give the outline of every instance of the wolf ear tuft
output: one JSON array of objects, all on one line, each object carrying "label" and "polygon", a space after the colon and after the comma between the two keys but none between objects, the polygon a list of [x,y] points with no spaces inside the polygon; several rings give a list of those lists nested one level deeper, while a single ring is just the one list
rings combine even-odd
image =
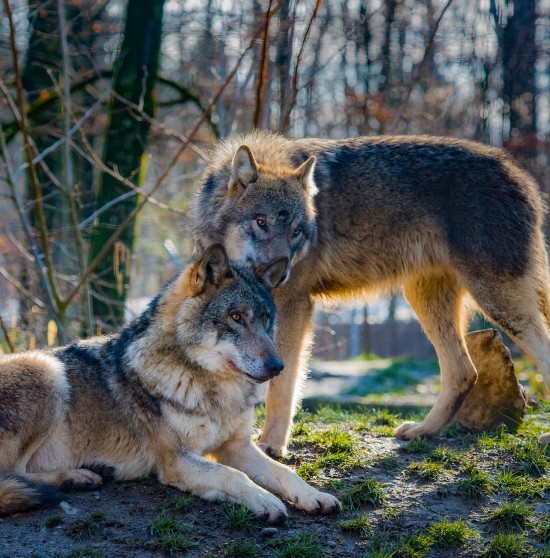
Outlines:
[{"label": "wolf ear tuft", "polygon": [[252,183],[256,181],[258,176],[258,167],[251,149],[246,145],[241,145],[238,149],[232,161],[232,174],[229,189],[234,191],[240,189],[248,187]]},{"label": "wolf ear tuft", "polygon": [[295,170],[296,175],[300,178],[304,187],[311,195],[315,195],[317,191],[314,181],[313,176],[313,172],[315,167],[316,161],[316,156],[311,156]]},{"label": "wolf ear tuft", "polygon": [[287,272],[289,262],[288,258],[284,257],[263,266],[256,267],[255,272],[257,277],[265,283],[270,288],[276,288],[284,278]]},{"label": "wolf ear tuft", "polygon": [[195,276],[195,291],[197,295],[203,292],[208,285],[212,285],[218,287],[223,283],[225,279],[232,276],[226,252],[222,244],[214,244],[208,248],[200,260],[196,269]]}]

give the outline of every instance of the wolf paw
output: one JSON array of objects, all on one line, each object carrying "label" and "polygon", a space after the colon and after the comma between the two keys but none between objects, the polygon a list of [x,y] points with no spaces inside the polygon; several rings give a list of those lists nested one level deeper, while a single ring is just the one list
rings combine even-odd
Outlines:
[{"label": "wolf paw", "polygon": [[60,489],[66,492],[68,491],[81,490],[85,491],[90,490],[94,490],[98,488],[102,485],[102,477],[91,471],[86,469],[74,469],[70,470],[64,471],[61,474],[61,484]]},{"label": "wolf paw", "polygon": [[338,499],[328,493],[324,493],[314,489],[312,491],[297,497],[294,501],[294,505],[299,509],[301,509],[312,515],[320,514],[324,515],[333,514],[339,512],[341,508],[341,504]]},{"label": "wolf paw", "polygon": [[539,438],[539,442],[542,444],[546,444],[550,445],[550,432],[546,433],[543,433]]},{"label": "wolf paw", "polygon": [[255,494],[250,501],[245,502],[245,504],[258,518],[271,524],[280,524],[285,522],[288,516],[285,506],[279,498],[266,491],[265,493]]},{"label": "wolf paw", "polygon": [[430,438],[436,436],[439,431],[435,431],[435,432],[428,428],[426,424],[422,422],[418,423],[409,421],[403,423],[395,429],[394,434],[396,438],[403,440],[411,440],[421,436]]},{"label": "wolf paw", "polygon": [[259,442],[257,445],[264,453],[273,459],[277,460],[283,457],[287,454],[287,448],[284,446],[276,446],[278,447],[273,446],[268,443]]}]

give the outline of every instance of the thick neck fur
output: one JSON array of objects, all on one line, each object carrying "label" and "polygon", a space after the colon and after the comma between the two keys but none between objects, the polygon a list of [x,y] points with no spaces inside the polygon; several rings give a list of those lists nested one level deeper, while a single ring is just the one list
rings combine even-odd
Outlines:
[{"label": "thick neck fur", "polygon": [[176,336],[177,327],[175,309],[182,305],[181,277],[168,286],[165,292],[160,295],[141,316],[122,330],[119,341],[124,344],[124,370],[126,375],[135,375],[148,391],[183,412],[208,415],[215,414],[216,409],[237,409],[241,412],[254,405],[257,399],[258,386],[244,378],[234,375],[229,376],[216,371],[210,371],[195,363],[184,346],[181,345]]}]

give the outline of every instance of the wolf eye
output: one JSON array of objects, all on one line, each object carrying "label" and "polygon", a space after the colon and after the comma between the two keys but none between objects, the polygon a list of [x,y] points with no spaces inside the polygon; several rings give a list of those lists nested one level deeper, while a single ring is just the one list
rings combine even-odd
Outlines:
[{"label": "wolf eye", "polygon": [[293,237],[298,237],[302,232],[302,231],[301,227],[296,227],[293,232]]},{"label": "wolf eye", "polygon": [[243,321],[240,313],[231,313],[231,315],[230,316],[232,320],[238,323],[240,323]]},{"label": "wolf eye", "polygon": [[265,218],[261,217],[257,217],[256,220],[257,223],[260,228],[264,228],[267,224]]}]

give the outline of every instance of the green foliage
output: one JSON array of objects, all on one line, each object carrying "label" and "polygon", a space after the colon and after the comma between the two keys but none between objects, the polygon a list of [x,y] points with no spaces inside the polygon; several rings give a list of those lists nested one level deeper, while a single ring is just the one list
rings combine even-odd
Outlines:
[{"label": "green foliage", "polygon": [[550,479],[542,477],[535,479],[529,476],[509,471],[502,474],[497,480],[497,484],[499,488],[505,491],[512,497],[527,499],[536,497],[543,498],[546,490],[550,487]]}]

